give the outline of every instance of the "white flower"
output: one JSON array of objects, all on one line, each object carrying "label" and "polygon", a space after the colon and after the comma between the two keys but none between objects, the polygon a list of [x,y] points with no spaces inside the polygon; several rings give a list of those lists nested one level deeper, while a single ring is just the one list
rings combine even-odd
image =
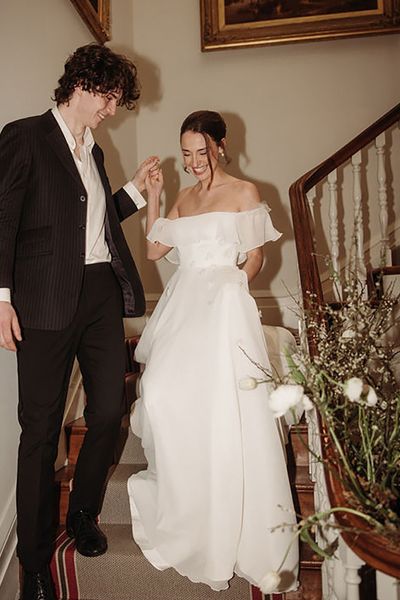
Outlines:
[{"label": "white flower", "polygon": [[278,572],[274,571],[270,571],[264,576],[259,585],[259,587],[263,594],[268,594],[272,592],[276,591],[281,581],[281,578]]},{"label": "white flower", "polygon": [[351,402],[358,402],[362,393],[363,389],[363,383],[361,379],[357,377],[352,377],[345,382],[344,387],[344,392]]},{"label": "white flower", "polygon": [[258,384],[258,382],[255,378],[251,377],[247,377],[249,378],[244,378],[239,381],[239,389],[247,391],[252,390],[256,388]]},{"label": "white flower", "polygon": [[376,405],[378,400],[375,390],[370,386],[368,386],[368,392],[366,398],[366,404],[371,407]]},{"label": "white flower", "polygon": [[270,393],[269,402],[269,407],[273,412],[275,417],[281,417],[291,408],[297,405],[301,401],[305,391],[301,385],[287,384],[281,385]]},{"label": "white flower", "polygon": [[302,398],[302,400],[303,406],[306,411],[311,410],[315,407],[314,406],[312,402],[308,396],[304,394]]}]

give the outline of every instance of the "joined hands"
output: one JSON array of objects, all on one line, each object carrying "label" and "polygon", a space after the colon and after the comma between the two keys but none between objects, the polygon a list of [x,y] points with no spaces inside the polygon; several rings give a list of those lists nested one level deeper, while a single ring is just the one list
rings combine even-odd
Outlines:
[{"label": "joined hands", "polygon": [[[156,156],[150,156],[140,164],[132,180],[132,182],[140,193],[146,190],[149,194],[153,192],[160,193],[162,188],[163,179],[160,167],[160,159]],[[161,186],[157,185],[161,182]]]}]

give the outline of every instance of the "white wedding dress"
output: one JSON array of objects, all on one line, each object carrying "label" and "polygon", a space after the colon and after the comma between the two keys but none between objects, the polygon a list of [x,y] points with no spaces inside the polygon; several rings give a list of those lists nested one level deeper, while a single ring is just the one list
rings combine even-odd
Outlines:
[{"label": "white wedding dress", "polygon": [[[262,375],[242,350],[255,361],[268,367],[269,363],[263,332],[255,302],[248,291],[247,276],[236,264],[246,259],[246,252],[281,236],[273,227],[267,208],[262,205],[255,209],[243,212],[212,212],[170,220],[160,217],[154,224],[147,238],[173,247],[167,258],[179,263],[143,333],[136,351],[136,360],[146,364],[141,383],[141,397],[136,401],[131,420],[133,432],[141,437],[149,468],[130,477],[128,483],[134,538],[149,561],[158,569],[172,567],[195,582],[204,582],[216,590],[226,589],[234,572],[257,586],[268,571],[277,569],[293,538],[290,528],[281,529],[280,524],[296,522],[284,455],[276,423],[267,405],[267,387],[265,383],[250,391],[239,389],[239,381],[250,376],[258,378]],[[293,543],[283,568],[286,589],[296,589],[298,556],[297,545]]]}]

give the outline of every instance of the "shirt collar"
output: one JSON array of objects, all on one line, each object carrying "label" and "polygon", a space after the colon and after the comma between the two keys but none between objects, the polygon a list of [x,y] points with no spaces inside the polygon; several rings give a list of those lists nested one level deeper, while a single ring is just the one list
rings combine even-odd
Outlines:
[{"label": "shirt collar", "polygon": [[[73,152],[76,146],[76,142],[71,132],[63,118],[57,106],[52,108],[52,112],[72,152]],[[83,138],[83,144],[90,153],[95,143],[90,127],[86,127]]]}]

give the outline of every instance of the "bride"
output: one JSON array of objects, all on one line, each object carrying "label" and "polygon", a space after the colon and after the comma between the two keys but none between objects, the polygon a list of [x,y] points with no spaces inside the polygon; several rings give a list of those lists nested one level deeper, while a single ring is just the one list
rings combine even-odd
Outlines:
[{"label": "bride", "polygon": [[[159,218],[159,200],[162,184],[162,172],[148,177],[147,254],[150,261],[165,257],[179,265],[169,282],[141,337],[135,359],[146,365],[141,383],[141,398],[135,403],[131,424],[134,433],[141,437],[148,464],[147,470],[131,476],[128,483],[134,538],[148,560],[158,569],[172,567],[195,582],[204,582],[216,591],[226,589],[234,573],[258,586],[267,572],[276,570],[292,539],[291,527],[281,528],[282,523],[295,524],[295,518],[284,455],[276,423],[268,407],[266,383],[249,392],[241,390],[238,384],[242,378],[261,375],[247,356],[268,367],[268,355],[256,304],[248,290],[248,284],[262,267],[264,242],[278,240],[280,234],[273,226],[266,206],[260,202],[258,191],[252,183],[235,178],[224,171],[226,125],[221,115],[212,111],[199,111],[189,115],[182,124],[180,140],[185,170],[197,180],[195,185],[182,190],[167,218]],[[292,544],[282,570],[280,591],[297,589],[298,548]]]}]

